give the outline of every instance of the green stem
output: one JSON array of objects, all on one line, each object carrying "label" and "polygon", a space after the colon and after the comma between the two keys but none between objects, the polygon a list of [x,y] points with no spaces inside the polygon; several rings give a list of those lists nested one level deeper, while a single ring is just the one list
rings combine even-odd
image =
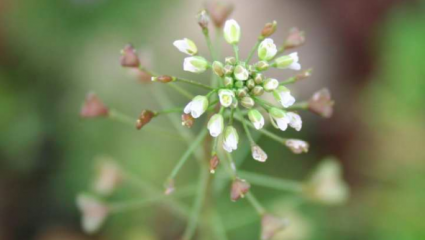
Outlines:
[{"label": "green stem", "polygon": [[290,84],[296,82],[297,78],[296,77],[292,77],[290,78],[289,78],[279,83],[279,85],[285,85]]},{"label": "green stem", "polygon": [[237,44],[233,44],[232,47],[233,45],[234,55],[235,53],[236,62],[239,63],[239,48]]},{"label": "green stem", "polygon": [[287,110],[308,110],[309,106],[309,103],[306,101],[302,102],[300,102],[293,105],[287,108]]},{"label": "green stem", "polygon": [[212,44],[211,39],[209,34],[209,30],[207,28],[202,30],[204,36],[207,44],[207,46],[209,50],[211,57],[213,60],[214,61],[216,60]]},{"label": "green stem", "polygon": [[196,81],[191,80],[182,78],[177,78],[176,76],[175,80],[176,82],[180,82],[193,85],[199,87],[210,90],[214,89],[213,87],[200,83]]},{"label": "green stem", "polygon": [[245,62],[246,62],[248,65],[250,61],[254,54],[257,50],[259,46],[262,41],[261,37],[260,39],[259,37],[256,43],[249,53],[249,54]]},{"label": "green stem", "polygon": [[302,191],[303,187],[302,183],[296,181],[290,180],[281,179],[268,176],[246,171],[239,171],[239,175],[242,177],[247,179],[252,184],[279,190],[295,192],[299,193]]},{"label": "green stem", "polygon": [[252,98],[254,99],[256,103],[257,103],[267,111],[269,111],[271,107],[275,107],[274,106],[262,99],[257,97]]},{"label": "green stem", "polygon": [[[247,125],[247,121],[243,120],[245,121],[241,121],[242,124],[248,138],[251,144],[251,145],[255,145],[255,141],[252,136],[249,130]],[[239,108],[238,110],[238,114],[241,114]]]},{"label": "green stem", "polygon": [[191,93],[177,85],[172,83],[166,85],[169,86],[182,95],[189,99],[193,99],[194,97],[195,96],[191,94]]},{"label": "green stem", "polygon": [[[287,139],[281,137],[263,128],[258,130],[260,132],[271,139],[276,141],[282,144],[285,144],[287,140]],[[240,116],[235,116],[235,119],[254,129],[256,128],[252,125],[252,123],[244,119]]]},{"label": "green stem", "polygon": [[228,239],[226,235],[226,230],[220,217],[216,209],[213,213],[212,218],[212,224],[216,237],[216,239],[221,240],[226,240]]},{"label": "green stem", "polygon": [[110,109],[108,117],[113,120],[119,122],[130,125],[134,127],[135,127],[136,123],[136,119],[133,118],[114,109]]},{"label": "green stem", "polygon": [[253,194],[252,192],[248,192],[246,195],[246,197],[251,204],[260,216],[264,215],[266,212],[265,208],[262,206]]},{"label": "green stem", "polygon": [[172,171],[167,179],[170,180],[174,179],[183,165],[188,160],[191,155],[197,148],[204,139],[207,133],[207,129],[205,127],[199,134],[197,138],[195,139],[182,156]]},{"label": "green stem", "polygon": [[157,116],[163,114],[174,113],[179,112],[183,112],[183,108],[179,108],[181,107],[177,108],[174,108],[162,110],[155,112],[155,116]]}]

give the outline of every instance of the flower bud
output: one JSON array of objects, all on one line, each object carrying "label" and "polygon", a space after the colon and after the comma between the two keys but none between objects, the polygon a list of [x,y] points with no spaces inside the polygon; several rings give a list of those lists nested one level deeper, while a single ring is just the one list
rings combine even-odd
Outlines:
[{"label": "flower bud", "polygon": [[93,183],[93,188],[96,193],[103,195],[110,195],[116,188],[121,182],[123,178],[121,170],[115,161],[111,159],[107,158],[103,158],[97,167],[96,177]]},{"label": "flower bud", "polygon": [[151,121],[151,119],[155,117],[155,113],[149,110],[143,110],[140,115],[136,122],[136,128],[139,130]]},{"label": "flower bud", "polygon": [[235,97],[233,97],[232,104],[231,103],[231,108],[237,108],[238,106],[238,99]]},{"label": "flower bud", "polygon": [[249,119],[257,130],[263,128],[265,122],[264,118],[260,112],[256,109],[250,109],[248,113],[248,117]]},{"label": "flower bud", "polygon": [[309,144],[306,142],[301,140],[293,139],[289,139],[285,141],[285,145],[295,154],[307,153],[309,149]]},{"label": "flower bud", "polygon": [[242,98],[248,95],[248,89],[245,87],[243,87],[236,90],[236,95],[240,98]]},{"label": "flower bud", "polygon": [[192,101],[188,103],[184,109],[184,113],[188,114],[190,113],[193,118],[198,118],[207,110],[208,106],[208,101],[207,97],[199,95],[195,97],[194,97]]},{"label": "flower bud", "polygon": [[217,76],[222,77],[223,77],[225,73],[224,71],[224,67],[222,63],[218,61],[214,61],[212,65],[212,69]]},{"label": "flower bud", "polygon": [[255,83],[258,84],[258,85],[263,83],[263,75],[261,73],[257,73],[254,78]]},{"label": "flower bud", "polygon": [[197,16],[198,23],[200,27],[204,30],[208,30],[209,21],[210,21],[209,17],[206,11],[204,10],[202,10]]},{"label": "flower bud", "polygon": [[228,152],[232,152],[232,151],[237,149],[239,138],[238,134],[236,130],[233,126],[227,126],[224,133],[223,146],[224,149]]},{"label": "flower bud", "polygon": [[265,24],[265,25],[261,33],[262,38],[265,38],[271,36],[276,30],[277,23],[278,22],[274,21],[273,22]]},{"label": "flower bud", "polygon": [[289,123],[289,119],[287,117],[286,112],[280,109],[273,107],[269,110],[269,114],[271,121],[272,125],[276,128],[282,130],[280,131],[285,131],[287,128]]},{"label": "flower bud", "polygon": [[286,40],[284,44],[284,48],[287,49],[289,49],[301,46],[302,45],[305,43],[305,36],[304,32],[301,31],[296,28],[292,28],[289,33],[289,35]]},{"label": "flower bud", "polygon": [[264,81],[263,86],[265,91],[270,92],[276,89],[279,85],[279,84],[278,80],[270,78],[269,78]]},{"label": "flower bud", "polygon": [[288,68],[294,70],[301,70],[301,65],[298,63],[299,59],[297,51],[288,55],[282,56],[277,58],[273,64],[273,67],[280,68],[278,69],[283,69]]},{"label": "flower bud", "polygon": [[236,58],[231,56],[232,57],[226,57],[225,59],[225,63],[228,65],[235,65],[236,63]]},{"label": "flower bud", "polygon": [[260,96],[264,94],[264,88],[261,86],[258,85],[254,87],[251,91],[251,93],[255,96]]},{"label": "flower bud", "polygon": [[253,107],[255,104],[254,100],[250,97],[246,96],[242,98],[241,101],[241,105],[246,108],[248,108],[248,109]]},{"label": "flower bud", "polygon": [[233,86],[233,78],[231,77],[225,77],[223,81],[225,87],[230,88],[234,87]]},{"label": "flower bud", "polygon": [[138,68],[140,65],[140,61],[138,56],[137,55],[135,50],[131,44],[127,44],[121,51],[121,56],[122,54],[120,61],[122,67],[134,68]]},{"label": "flower bud", "polygon": [[249,89],[253,89],[255,87],[255,83],[253,79],[250,79],[246,81],[246,85],[248,88]]},{"label": "flower bud", "polygon": [[168,179],[164,185],[165,189],[164,194],[167,195],[171,195],[175,190],[175,186],[174,179],[169,179],[169,181]]},{"label": "flower bud", "polygon": [[333,112],[333,108],[334,102],[331,97],[330,91],[329,90],[325,88],[315,93],[314,94],[310,99],[308,103],[308,106],[310,111],[319,115],[325,118],[329,118],[332,116]]},{"label": "flower bud", "polygon": [[276,90],[274,90],[273,94],[277,101],[279,101],[283,107],[287,108],[291,106],[295,103],[295,99],[291,94],[288,88],[287,88],[283,86],[278,86]]},{"label": "flower bud", "polygon": [[232,12],[233,10],[233,5],[227,2],[223,1],[208,1],[207,5],[207,9],[214,24],[217,28],[221,28],[225,22]]},{"label": "flower bud", "polygon": [[218,93],[219,98],[220,102],[220,104],[224,107],[228,107],[232,104],[232,100],[235,95],[233,91],[228,89],[220,89]]},{"label": "flower bud", "polygon": [[274,42],[271,38],[265,38],[260,44],[258,48],[258,57],[262,60],[266,61],[270,60],[275,56],[277,52],[277,48]]},{"label": "flower bud", "polygon": [[214,114],[210,119],[208,123],[207,127],[212,137],[217,137],[222,133],[224,126],[224,119],[222,115],[220,114]]},{"label": "flower bud", "polygon": [[335,159],[324,160],[324,161],[320,163],[307,183],[304,189],[304,194],[310,199],[323,204],[334,205],[341,204],[347,201],[349,194],[349,187],[344,181],[342,177],[342,170],[340,165]]},{"label": "flower bud", "polygon": [[252,153],[252,157],[256,160],[260,162],[264,162],[266,161],[268,156],[267,155],[258,145],[253,145],[251,148]]},{"label": "flower bud", "polygon": [[176,78],[171,76],[165,75],[161,75],[163,76],[153,77],[150,79],[154,82],[157,81],[163,83],[168,83],[174,81],[175,81]]},{"label": "flower bud", "polygon": [[187,38],[183,38],[185,39],[173,41],[173,45],[181,52],[190,55],[196,55],[198,51],[197,47],[193,41]]},{"label": "flower bud", "polygon": [[229,76],[233,74],[234,70],[234,67],[231,65],[225,65],[224,70],[225,75]]},{"label": "flower bud", "polygon": [[244,197],[247,192],[248,192],[250,188],[250,184],[244,180],[238,178],[234,180],[231,187],[231,199],[232,201],[236,201]]},{"label": "flower bud", "polygon": [[243,81],[237,81],[239,80],[235,81],[235,84],[234,84],[236,88],[243,88],[245,84],[244,83]]},{"label": "flower bud", "polygon": [[184,126],[188,128],[191,128],[192,127],[194,123],[194,119],[191,114],[182,114],[181,118],[182,120],[182,126]]},{"label": "flower bud", "polygon": [[247,69],[243,66],[242,65],[238,65],[235,67],[234,74],[235,78],[238,80],[244,81],[248,79],[249,75],[249,73]]},{"label": "flower bud", "polygon": [[102,225],[106,219],[107,215],[109,214],[109,210],[106,204],[105,204],[96,198],[90,195],[86,194],[79,194],[76,200],[77,206],[82,214],[82,227],[85,232],[89,234],[96,233]]},{"label": "flower bud", "polygon": [[218,165],[219,165],[220,161],[217,155],[215,154],[211,157],[210,162],[210,173],[214,174],[216,169],[217,169]]},{"label": "flower bud", "polygon": [[104,117],[108,116],[109,112],[109,110],[98,97],[95,93],[88,93],[86,97],[85,101],[81,109],[80,114],[81,117],[86,118]]},{"label": "flower bud", "polygon": [[267,61],[260,61],[256,63],[255,66],[256,70],[261,71],[266,71],[269,67],[269,65]]},{"label": "flower bud", "polygon": [[236,44],[239,42],[241,35],[241,30],[239,24],[233,19],[229,20],[227,20],[224,27],[224,37],[226,41],[230,44]]},{"label": "flower bud", "polygon": [[208,61],[204,58],[200,56],[195,56],[191,57],[186,57],[184,60],[184,62],[183,67],[185,71],[193,72],[194,73],[201,73],[205,71],[208,67]]},{"label": "flower bud", "polygon": [[284,229],[289,225],[289,221],[286,219],[279,218],[269,214],[266,214],[262,217],[261,222],[261,239],[263,240],[267,240],[272,239],[275,235],[277,233]]}]

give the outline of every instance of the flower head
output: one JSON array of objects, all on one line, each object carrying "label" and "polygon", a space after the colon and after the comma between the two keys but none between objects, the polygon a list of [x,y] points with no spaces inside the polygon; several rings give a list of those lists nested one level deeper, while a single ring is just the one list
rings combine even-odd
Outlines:
[{"label": "flower head", "polygon": [[252,109],[248,111],[248,117],[249,119],[257,130],[263,128],[265,121],[263,115],[256,109]]},{"label": "flower head", "polygon": [[279,83],[277,79],[269,78],[264,81],[263,86],[265,91],[270,92],[274,90],[276,90],[279,85]]},{"label": "flower head", "polygon": [[325,118],[329,118],[332,116],[333,112],[333,108],[334,102],[331,97],[330,91],[327,89],[323,89],[313,94],[308,103],[309,103],[309,110]]},{"label": "flower head", "polygon": [[140,63],[139,57],[137,55],[135,50],[131,44],[127,44],[121,52],[122,55],[120,60],[122,68],[123,67],[131,68],[135,68],[139,67]]},{"label": "flower head", "polygon": [[250,184],[244,180],[238,178],[234,180],[231,187],[231,199],[232,201],[236,201],[244,197],[244,195],[248,192],[250,188]]},{"label": "flower head", "polygon": [[80,116],[84,118],[88,118],[103,117],[108,116],[109,112],[109,110],[95,93],[88,93],[86,97],[86,99],[81,109]]},{"label": "flower head", "polygon": [[277,68],[282,69],[288,68],[294,70],[301,70],[301,65],[298,63],[299,59],[297,51],[288,55],[282,56],[277,58],[274,63],[273,66]]},{"label": "flower head", "polygon": [[232,90],[226,89],[222,89],[220,90],[219,90],[218,94],[220,102],[220,103],[223,107],[227,107],[231,106],[233,99],[235,96],[234,92]]},{"label": "flower head", "polygon": [[234,75],[237,80],[239,80],[243,81],[247,80],[249,76],[249,72],[248,71],[245,67],[241,65],[237,65],[234,70]]},{"label": "flower head", "polygon": [[306,142],[301,140],[293,139],[288,139],[287,141],[286,139],[285,145],[295,154],[300,154],[304,152],[304,153],[308,152],[309,148],[309,144]]},{"label": "flower head", "polygon": [[227,126],[224,133],[223,148],[228,152],[232,152],[232,151],[237,149],[239,138],[238,134],[236,130],[233,126]]},{"label": "flower head", "polygon": [[173,45],[181,52],[190,55],[196,55],[198,51],[197,47],[193,41],[189,39],[185,38],[183,39],[174,41]]},{"label": "flower head", "polygon": [[208,101],[207,97],[199,95],[195,97],[194,97],[192,101],[188,103],[184,109],[184,113],[188,114],[190,113],[193,118],[198,118],[207,110],[208,106]]},{"label": "flower head", "polygon": [[257,145],[253,145],[251,148],[252,156],[254,159],[260,162],[264,162],[266,161],[268,157],[264,150]]},{"label": "flower head", "polygon": [[228,19],[225,23],[224,30],[224,37],[226,41],[230,44],[237,44],[240,40],[241,34],[241,30],[239,24],[233,19],[229,20]]},{"label": "flower head", "polygon": [[300,131],[302,127],[302,122],[301,117],[297,114],[293,112],[287,112],[287,114],[286,114],[289,121],[289,125],[297,131]]},{"label": "flower head", "polygon": [[277,108],[271,108],[269,111],[269,116],[270,114],[271,121],[274,127],[280,129],[281,131],[285,131],[287,128],[290,121],[289,120],[285,111],[282,110]]},{"label": "flower head", "polygon": [[201,73],[205,71],[208,67],[208,61],[204,58],[200,56],[195,56],[191,57],[186,57],[184,60],[184,62],[183,67],[185,71],[187,71],[195,73]]},{"label": "flower head", "polygon": [[267,61],[271,59],[275,56],[277,52],[277,48],[274,42],[271,38],[267,38],[263,40],[259,46],[258,51],[258,57],[262,60],[263,60]]},{"label": "flower head", "polygon": [[275,98],[280,102],[283,107],[287,108],[291,106],[295,103],[295,99],[291,94],[289,89],[284,86],[279,86],[273,93]]},{"label": "flower head", "polygon": [[216,137],[218,136],[222,133],[224,126],[224,120],[222,115],[220,114],[214,114],[210,119],[208,123],[208,128],[212,137]]}]

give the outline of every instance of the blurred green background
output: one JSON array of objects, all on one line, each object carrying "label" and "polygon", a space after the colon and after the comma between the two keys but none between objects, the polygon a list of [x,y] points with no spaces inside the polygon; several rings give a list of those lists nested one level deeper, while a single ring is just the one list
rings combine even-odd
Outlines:
[{"label": "blurred green background", "polygon": [[[79,118],[80,108],[87,92],[94,91],[110,106],[137,118],[142,109],[162,109],[153,96],[158,94],[157,86],[163,88],[175,105],[183,105],[187,101],[164,87],[145,83],[119,65],[120,49],[130,41],[142,52],[154,70],[206,81],[207,74],[194,76],[182,71],[182,55],[175,50],[171,43],[184,37],[192,38],[206,55],[207,50],[194,16],[204,5],[203,1],[128,0],[124,1],[100,0],[0,0],[0,239],[125,239],[178,239],[185,226],[185,222],[170,214],[162,204],[112,216],[96,236],[86,236],[80,229],[80,215],[75,205],[75,194],[89,189],[94,173],[95,158],[100,155],[112,156],[123,167],[160,189],[164,180],[186,146],[167,118],[156,120],[141,131],[109,120],[86,121]],[[410,240],[425,239],[425,222],[422,205],[425,201],[425,153],[421,151],[425,144],[425,67],[425,1],[369,0],[268,1],[241,0],[233,2],[235,6],[234,18],[240,23],[243,33],[240,53],[246,56],[264,23],[276,19],[279,24],[277,33],[273,37],[277,43],[283,41],[289,27],[296,26],[306,31],[308,44],[299,50],[302,66],[316,69],[313,77],[295,86],[293,91],[298,99],[308,98],[317,88],[328,87],[336,100],[335,115],[329,120],[321,119],[308,113],[303,114],[304,126],[301,132],[288,131],[281,135],[305,139],[311,143],[311,150],[308,154],[294,155],[280,145],[260,136],[259,143],[269,155],[268,164],[259,164],[248,158],[240,168],[277,177],[302,180],[323,157],[333,155],[341,159],[346,178],[351,188],[351,198],[347,204],[336,207],[325,207],[312,204],[303,205],[295,212],[285,211],[286,193],[255,186],[251,188],[268,209],[292,216],[297,228],[280,239],[337,239]],[[218,197],[217,206],[230,239],[257,239],[260,221],[246,202],[231,203],[227,194]],[[196,164],[192,161],[183,168],[178,184],[193,183],[198,175]],[[126,186],[113,195],[112,200],[143,197],[139,190]],[[236,154],[237,160],[245,157],[243,149]],[[223,44],[224,51],[230,54],[230,47]]]}]

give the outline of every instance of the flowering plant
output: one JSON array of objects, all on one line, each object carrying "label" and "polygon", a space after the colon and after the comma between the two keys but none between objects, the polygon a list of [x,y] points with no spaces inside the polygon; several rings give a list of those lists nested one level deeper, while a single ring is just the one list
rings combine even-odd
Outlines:
[{"label": "flowering plant", "polygon": [[[311,69],[296,73],[293,77],[283,80],[267,77],[267,70],[272,68],[298,71],[302,69],[298,53],[291,50],[304,44],[305,40],[304,33],[294,28],[281,46],[277,47],[271,36],[277,29],[277,21],[266,24],[261,32],[255,45],[246,58],[241,58],[238,45],[241,40],[242,30],[236,20],[227,18],[230,14],[232,8],[227,5],[214,5],[198,13],[198,21],[206,40],[210,53],[210,60],[200,55],[196,43],[187,38],[174,41],[173,45],[181,52],[188,55],[183,62],[183,70],[197,74],[212,70],[212,75],[210,85],[200,82],[175,76],[157,74],[143,66],[133,47],[129,44],[122,50],[121,65],[126,68],[135,69],[149,75],[152,82],[164,83],[176,90],[190,101],[183,107],[157,111],[143,110],[138,118],[134,120],[137,129],[141,129],[155,118],[180,111],[183,126],[190,128],[196,123],[203,124],[201,118],[206,115],[208,119],[197,137],[189,138],[190,145],[171,172],[166,181],[165,194],[169,195],[175,192],[175,180],[181,168],[196,151],[203,141],[211,141],[209,161],[205,161],[205,157],[200,156],[200,181],[196,199],[183,238],[190,239],[194,236],[200,212],[208,187],[208,179],[215,173],[220,165],[220,159],[226,159],[227,163],[222,165],[232,181],[230,197],[233,202],[246,197],[262,218],[262,239],[269,239],[279,230],[287,225],[287,221],[269,214],[250,191],[251,183],[298,192],[310,199],[325,203],[339,203],[345,201],[348,189],[341,179],[338,164],[334,161],[320,168],[318,173],[305,183],[273,179],[272,183],[267,182],[270,178],[259,174],[249,173],[241,174],[230,153],[239,149],[240,138],[246,137],[251,145],[252,158],[260,162],[266,162],[268,155],[256,142],[250,130],[256,131],[282,144],[296,154],[308,152],[309,144],[303,140],[283,138],[265,128],[267,115],[273,127],[285,132],[289,126],[299,132],[302,128],[302,120],[298,111],[309,110],[324,117],[331,117],[333,102],[327,89],[316,92],[309,101],[297,102],[288,86],[311,76]],[[88,232],[96,231],[108,213],[120,210],[123,206],[108,205],[92,196],[82,195],[78,199],[78,204],[84,215],[83,225]],[[133,119],[107,107],[94,93],[88,95],[81,112],[82,117],[107,117],[125,122],[133,123]],[[101,174],[96,186],[104,186],[99,194],[112,192],[107,187],[115,188],[123,179],[129,178],[125,171],[109,163],[106,176]],[[234,55],[222,59],[217,50],[219,46],[213,46],[210,37],[210,17],[218,31],[218,37],[222,34],[226,42],[233,47]],[[190,84],[208,92],[194,95],[175,83]],[[241,133],[236,122],[240,123],[245,134]],[[255,62],[251,61],[256,53],[259,61]],[[242,179],[243,174],[248,180]],[[269,98],[263,97],[270,94]],[[287,50],[293,51],[287,54]]]}]

